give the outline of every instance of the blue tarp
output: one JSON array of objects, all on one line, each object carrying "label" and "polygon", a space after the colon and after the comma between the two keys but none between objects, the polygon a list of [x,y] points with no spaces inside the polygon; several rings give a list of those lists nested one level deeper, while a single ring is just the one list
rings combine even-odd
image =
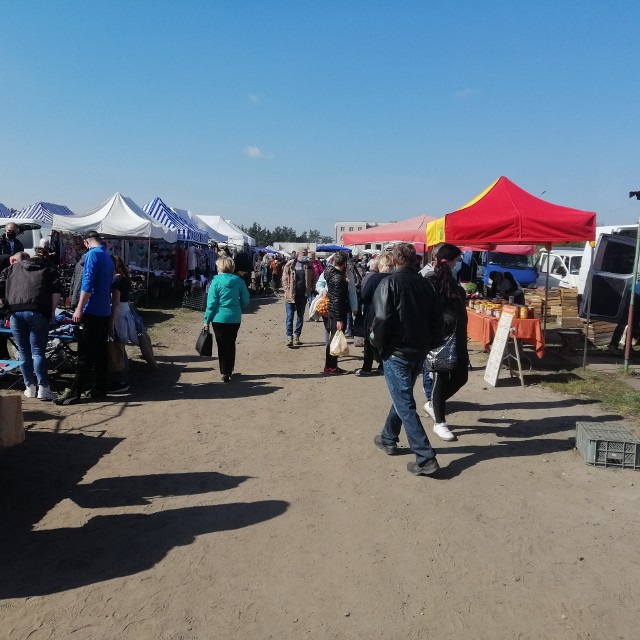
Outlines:
[{"label": "blue tarp", "polygon": [[321,252],[331,252],[344,251],[350,253],[352,250],[348,248],[336,245],[319,245],[316,247],[316,251]]}]

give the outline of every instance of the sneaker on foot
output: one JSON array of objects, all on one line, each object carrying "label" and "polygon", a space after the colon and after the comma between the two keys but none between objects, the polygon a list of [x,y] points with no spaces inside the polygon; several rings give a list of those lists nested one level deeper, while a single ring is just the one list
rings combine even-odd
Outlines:
[{"label": "sneaker on foot", "polygon": [[69,405],[79,403],[81,399],[77,392],[70,388],[66,388],[63,393],[59,395],[53,400],[54,404],[59,405]]},{"label": "sneaker on foot", "polygon": [[108,391],[109,394],[125,393],[125,392],[129,391],[130,387],[128,383],[124,383],[120,384],[117,384],[110,388]]},{"label": "sneaker on foot", "polygon": [[36,385],[32,384],[26,387],[24,392],[24,396],[27,398],[35,398],[37,393]]},{"label": "sneaker on foot", "polygon": [[435,411],[434,413],[432,402],[428,401],[424,404],[424,408],[426,412],[434,421],[436,420],[435,415]]},{"label": "sneaker on foot", "polygon": [[223,374],[221,380],[222,378],[222,382],[226,383],[230,382],[231,378],[232,377],[228,374]]},{"label": "sneaker on foot", "polygon": [[345,370],[338,367],[334,367],[336,368],[325,368],[323,371],[324,375],[329,375],[331,376],[348,374],[349,372]]},{"label": "sneaker on foot", "polygon": [[456,440],[456,436],[450,431],[446,422],[442,423],[434,424],[433,430],[436,435],[442,439],[446,441],[452,441]]},{"label": "sneaker on foot", "polygon": [[288,337],[287,340],[286,346],[290,348],[293,347],[293,337]]},{"label": "sneaker on foot", "polygon": [[394,444],[387,444],[383,442],[381,437],[382,436],[378,435],[374,437],[374,445],[384,451],[388,455],[393,455],[397,453],[397,446]]},{"label": "sneaker on foot", "polygon": [[57,394],[51,390],[50,386],[46,385],[39,385],[38,387],[37,398],[43,400],[54,400],[57,398]]},{"label": "sneaker on foot", "polygon": [[301,341],[299,336],[294,336],[294,338],[293,342],[294,346],[300,346],[304,344]]},{"label": "sneaker on foot", "polygon": [[437,472],[440,468],[437,460],[434,458],[421,466],[416,462],[408,462],[407,467],[408,471],[414,475],[431,475]]},{"label": "sneaker on foot", "polygon": [[83,393],[82,396],[83,399],[101,401],[107,399],[107,393],[104,391],[100,391],[96,389],[92,388]]},{"label": "sneaker on foot", "polygon": [[363,377],[375,375],[372,370],[367,370],[363,368],[359,368],[354,371],[355,376]]}]

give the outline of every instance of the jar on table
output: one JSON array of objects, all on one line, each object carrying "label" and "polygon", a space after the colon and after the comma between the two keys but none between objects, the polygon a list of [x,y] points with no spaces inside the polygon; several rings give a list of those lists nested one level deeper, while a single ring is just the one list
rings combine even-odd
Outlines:
[{"label": "jar on table", "polygon": [[520,306],[519,309],[519,318],[522,319],[528,319],[528,308],[525,306]]}]

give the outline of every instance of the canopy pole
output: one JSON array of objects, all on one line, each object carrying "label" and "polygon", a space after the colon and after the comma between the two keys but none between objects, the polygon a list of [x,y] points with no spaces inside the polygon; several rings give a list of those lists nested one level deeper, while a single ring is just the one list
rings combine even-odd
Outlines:
[{"label": "canopy pole", "polygon": [[548,301],[549,279],[550,268],[551,250],[551,245],[552,244],[548,243],[544,246],[547,251],[547,264],[545,286],[545,300],[544,307],[543,330],[543,339],[546,345],[547,315],[548,317]]},{"label": "canopy pole", "polygon": [[146,302],[149,306],[149,292],[150,270],[150,266],[151,244],[151,236],[149,233],[148,242],[147,270],[146,279]]},{"label": "canopy pole", "polygon": [[[640,253],[640,217],[638,223],[639,226],[637,236],[631,289],[630,294],[630,300],[626,335],[625,348],[624,370],[626,374],[629,369],[629,363],[633,333],[633,328],[635,300],[635,292],[637,281],[638,262]],[[635,194],[638,199],[640,199],[640,192],[630,193],[630,197]]]},{"label": "canopy pole", "polygon": [[589,295],[587,305],[586,327],[584,333],[583,360],[583,370],[586,370],[588,341],[588,331],[590,323],[591,306],[593,286],[592,287],[593,268],[595,249],[595,243],[590,242],[591,247],[589,268],[585,284],[585,288],[583,291],[583,296],[588,282],[589,284]]}]

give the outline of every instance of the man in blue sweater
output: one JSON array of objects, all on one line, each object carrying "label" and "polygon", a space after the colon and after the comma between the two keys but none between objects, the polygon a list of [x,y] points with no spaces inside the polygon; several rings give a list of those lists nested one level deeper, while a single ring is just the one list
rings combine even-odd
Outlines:
[{"label": "man in blue sweater", "polygon": [[84,244],[87,249],[82,276],[82,282],[79,300],[73,315],[73,321],[82,324],[78,345],[78,365],[73,387],[64,391],[54,402],[61,405],[73,404],[80,401],[83,385],[87,385],[93,370],[95,374],[94,384],[82,397],[95,400],[104,399],[107,394],[108,372],[108,349],[109,321],[111,314],[111,288],[114,271],[113,261],[103,245],[99,234],[95,231],[90,231],[84,235]]}]

